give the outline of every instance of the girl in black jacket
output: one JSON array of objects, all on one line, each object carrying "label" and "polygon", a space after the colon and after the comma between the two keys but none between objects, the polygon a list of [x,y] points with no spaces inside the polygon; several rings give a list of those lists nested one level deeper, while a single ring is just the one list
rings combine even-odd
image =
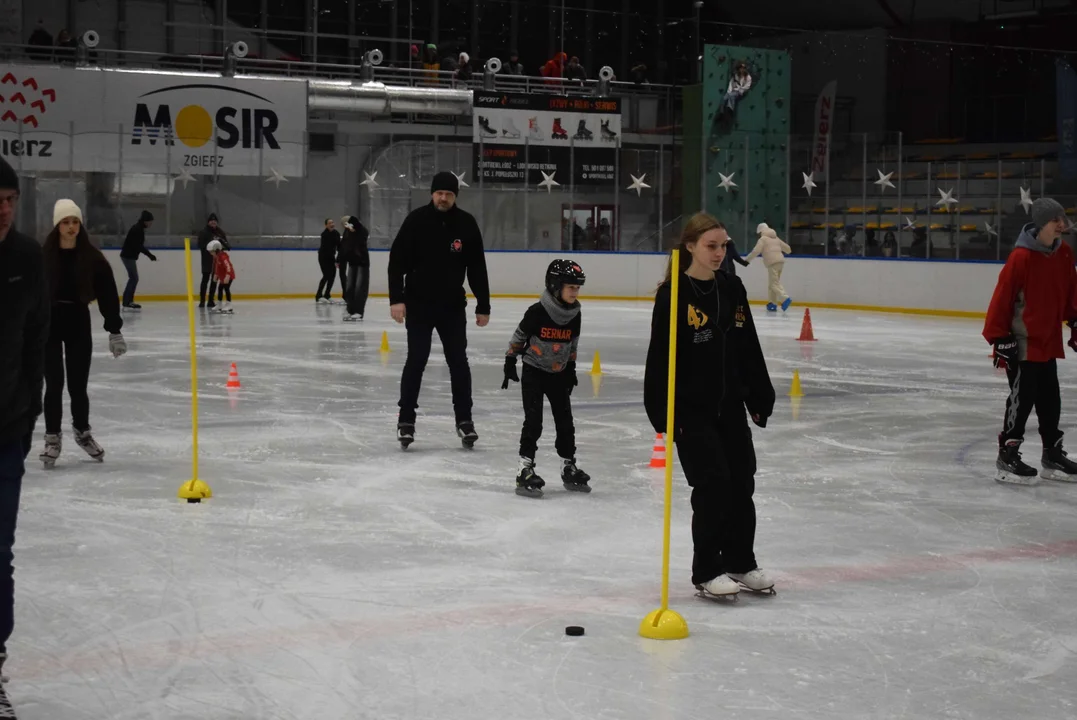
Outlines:
[{"label": "girl in black jacket", "polygon": [[[327,218],[325,222],[325,227],[322,233],[318,255],[319,266],[322,273],[322,278],[319,283],[316,293],[316,303],[327,304],[331,302],[331,293],[338,267],[337,256],[341,240],[341,235],[335,228],[333,219]],[[342,293],[345,288],[342,281]]]},{"label": "girl in black jacket", "polygon": [[89,304],[96,300],[109,336],[109,349],[116,358],[127,352],[126,343],[120,331],[123,324],[115,279],[110,265],[101,252],[92,245],[82,222],[82,211],[72,200],[60,199],[54,205],[54,226],[43,246],[45,272],[52,305],[50,330],[46,346],[44,411],[46,423],[45,448],[40,457],[46,468],[52,468],[61,451],[62,393],[66,382],[71,402],[72,423],[77,444],[95,460],[103,461],[104,451],[91,434],[87,388],[92,351],[92,335]]},{"label": "girl in black jacket", "polygon": [[[680,245],[674,436],[679,459],[692,492],[694,560],[692,580],[702,596],[714,597],[735,595],[741,586],[757,592],[772,591],[773,582],[757,565],[754,553],[756,517],[753,499],[756,458],[745,408],[757,425],[764,428],[776,400],[742,282],[734,276],[719,271],[730,239],[723,225],[710,215],[698,213],[685,225]],[[645,405],[649,420],[658,433],[666,432],[671,267],[656,294],[645,376]]]},{"label": "girl in black jacket", "polygon": [[354,215],[345,220],[344,226],[345,230],[340,243],[340,251],[338,259],[342,269],[347,266],[347,281],[345,287],[346,312],[343,319],[350,322],[362,321],[369,292],[369,273],[370,263],[368,245],[369,232]]}]

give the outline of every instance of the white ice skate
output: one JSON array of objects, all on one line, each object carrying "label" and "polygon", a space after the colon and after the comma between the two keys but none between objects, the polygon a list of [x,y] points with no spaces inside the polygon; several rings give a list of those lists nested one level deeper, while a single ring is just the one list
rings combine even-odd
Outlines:
[{"label": "white ice skate", "polygon": [[544,134],[542,130],[539,126],[537,117],[529,118],[529,135],[530,139],[540,141],[544,140]]},{"label": "white ice skate", "polygon": [[316,304],[323,305],[327,305],[331,302],[328,298],[322,297],[316,299]]},{"label": "white ice skate", "polygon": [[226,301],[221,307],[220,312],[223,314],[233,314],[234,312],[231,301]]},{"label": "white ice skate", "polygon": [[744,574],[734,573],[728,573],[728,577],[739,584],[743,588],[755,593],[771,595],[775,595],[774,584],[773,580],[760,568],[756,568],[749,572]]},{"label": "white ice skate", "polygon": [[91,429],[89,427],[84,431],[75,430],[75,435],[76,443],[93,459],[102,463],[106,451],[96,442],[91,433]]},{"label": "white ice skate", "polygon": [[712,599],[730,598],[735,600],[740,590],[740,585],[732,579],[727,574],[723,574],[705,583],[696,585],[697,593],[697,597]]},{"label": "white ice skate", "polygon": [[62,446],[62,433],[50,434],[46,432],[45,439],[45,448],[39,456],[39,458],[43,463],[45,469],[52,469],[61,452]]},{"label": "white ice skate", "polygon": [[502,129],[502,135],[505,137],[516,139],[520,138],[521,134],[519,130],[515,125],[511,117],[507,117],[504,122]]}]

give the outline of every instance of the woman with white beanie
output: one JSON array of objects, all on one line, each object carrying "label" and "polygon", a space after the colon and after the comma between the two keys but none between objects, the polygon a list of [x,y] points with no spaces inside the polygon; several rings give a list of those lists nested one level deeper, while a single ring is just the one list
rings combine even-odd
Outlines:
[{"label": "woman with white beanie", "polygon": [[126,343],[120,331],[123,325],[117,287],[111,266],[101,252],[91,244],[83,223],[82,211],[72,200],[62,199],[55,203],[53,216],[54,226],[43,246],[45,271],[52,307],[51,321],[45,355],[45,384],[44,411],[46,423],[45,448],[40,457],[47,469],[53,467],[61,451],[62,393],[66,383],[71,402],[72,423],[77,444],[95,460],[103,461],[104,451],[91,434],[87,388],[92,352],[92,334],[89,304],[96,300],[109,336],[109,351],[117,358],[126,352]]},{"label": "woman with white beanie", "polygon": [[780,280],[785,260],[784,254],[791,254],[791,248],[777,236],[775,231],[765,223],[761,223],[756,227],[759,238],[755,247],[745,258],[750,261],[761,254],[768,271],[768,298],[767,311],[776,312],[778,304],[785,312],[791,303],[791,299],[785,292]]}]

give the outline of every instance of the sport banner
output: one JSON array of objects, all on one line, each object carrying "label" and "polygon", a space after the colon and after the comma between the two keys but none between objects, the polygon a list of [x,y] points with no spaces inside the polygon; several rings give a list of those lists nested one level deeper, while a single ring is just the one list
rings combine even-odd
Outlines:
[{"label": "sport banner", "polygon": [[62,68],[1,63],[0,72],[0,154],[19,171],[111,172],[173,174],[270,175],[274,170],[283,176],[302,176],[304,169],[304,139],[307,117],[307,83],[288,79],[270,80],[86,68]]},{"label": "sport banner", "polygon": [[1077,179],[1077,71],[1064,60],[1058,58],[1056,71],[1058,158],[1060,176],[1065,179]]},{"label": "sport banner", "polygon": [[564,186],[609,184],[615,181],[615,161],[621,133],[621,101],[616,98],[580,97],[534,94],[518,94],[476,91],[474,95],[473,138],[475,153],[474,176],[492,182],[537,184],[543,180],[542,171]]}]

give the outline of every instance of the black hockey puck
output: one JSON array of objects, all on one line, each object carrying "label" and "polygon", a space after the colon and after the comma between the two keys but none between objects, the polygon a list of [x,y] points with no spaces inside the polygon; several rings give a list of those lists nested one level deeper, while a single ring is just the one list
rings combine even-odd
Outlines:
[{"label": "black hockey puck", "polygon": [[565,631],[566,635],[571,636],[583,636],[585,632],[583,626],[566,626]]}]

